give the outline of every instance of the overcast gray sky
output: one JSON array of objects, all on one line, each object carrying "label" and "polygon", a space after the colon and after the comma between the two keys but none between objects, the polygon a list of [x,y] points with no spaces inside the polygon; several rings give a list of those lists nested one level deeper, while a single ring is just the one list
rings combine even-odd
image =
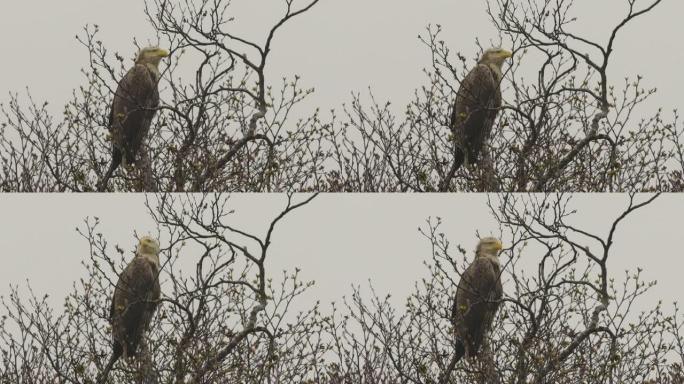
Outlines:
[{"label": "overcast gray sky", "polygon": [[[391,100],[399,112],[411,97],[412,90],[425,82],[421,69],[429,64],[429,54],[416,37],[429,23],[444,25],[443,38],[451,48],[471,58],[476,54],[475,37],[485,42],[496,38],[496,31],[488,21],[483,1],[426,0],[322,0],[317,6],[285,27],[276,40],[268,72],[274,85],[284,75],[301,74],[303,86],[316,87],[316,94],[306,108],[318,106],[326,110],[349,100],[350,91],[364,91],[370,85],[380,100]],[[8,90],[21,91],[28,85],[38,100],[48,100],[57,113],[73,89],[84,82],[79,70],[86,65],[87,51],[73,39],[85,24],[99,24],[101,29],[101,39],[107,47],[130,58],[134,54],[133,39],[156,42],[151,27],[146,23],[142,0],[62,0],[3,1],[0,7],[0,34],[3,38],[3,64],[0,73],[0,101],[6,101]],[[617,41],[610,75],[612,84],[620,85],[625,75],[644,74],[646,86],[660,88],[654,103],[667,111],[682,106],[681,93],[684,83],[681,69],[684,65],[684,50],[681,46],[684,24],[680,21],[684,10],[684,1],[666,0],[653,11],[630,24]],[[625,0],[576,0],[575,14],[579,19],[572,31],[584,36],[606,40],[609,30],[627,13]],[[284,1],[280,0],[233,0],[233,12],[237,19],[231,32],[263,42],[273,19],[282,14]],[[647,0],[639,0],[636,4],[645,4]]]},{"label": "overcast gray sky", "polygon": [[[459,244],[471,251],[476,243],[476,230],[486,236],[498,228],[486,208],[486,195],[477,194],[421,195],[379,194],[326,194],[317,197],[311,204],[294,212],[284,220],[274,236],[272,250],[267,266],[276,281],[283,269],[301,268],[303,279],[317,281],[312,290],[295,304],[296,309],[309,308],[315,300],[328,303],[351,293],[351,284],[365,286],[370,278],[379,294],[390,292],[399,305],[411,291],[414,283],[427,274],[423,262],[431,257],[429,243],[416,231],[430,215],[444,218],[443,230],[453,245]],[[135,246],[134,230],[141,234],[154,233],[155,226],[144,209],[144,195],[55,195],[3,195],[0,202],[3,218],[0,222],[0,295],[8,295],[10,282],[22,286],[28,278],[37,294],[49,293],[55,305],[59,305],[75,279],[86,276],[80,262],[88,258],[88,243],[74,231],[86,216],[99,216],[102,223],[100,230],[110,241],[130,252]],[[643,268],[646,280],[658,279],[659,284],[641,304],[645,307],[653,305],[661,298],[666,305],[684,298],[681,288],[681,269],[684,264],[681,244],[684,195],[663,195],[651,205],[631,216],[617,233],[614,251],[609,262],[610,275],[620,281],[625,269]],[[285,205],[285,196],[274,194],[232,195],[232,208],[237,211],[229,224],[261,234],[265,232],[270,221]],[[577,226],[605,236],[612,221],[627,204],[626,195],[576,194],[573,205],[580,211],[573,223]],[[535,269],[541,255],[531,254],[524,257],[523,264]]]}]

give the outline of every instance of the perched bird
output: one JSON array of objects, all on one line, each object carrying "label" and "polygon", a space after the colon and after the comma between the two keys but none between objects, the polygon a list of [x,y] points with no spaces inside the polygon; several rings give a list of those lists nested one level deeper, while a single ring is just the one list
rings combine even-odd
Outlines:
[{"label": "perched bird", "polygon": [[149,326],[158,304],[160,296],[160,286],[158,277],[160,268],[159,255],[160,250],[159,243],[151,237],[144,237],[139,240],[135,256],[120,275],[116,285],[110,309],[110,320],[112,327],[113,352],[109,362],[98,382],[103,382],[109,372],[119,357],[129,358],[137,356],[139,346]]},{"label": "perched bird", "polygon": [[484,339],[491,326],[503,294],[502,284],[500,278],[501,270],[498,255],[502,248],[502,244],[498,239],[491,237],[482,238],[476,248],[475,259],[462,274],[457,289],[451,316],[458,341],[456,351],[459,360],[463,355],[468,357],[477,355]]},{"label": "perched bird", "polygon": [[150,47],[140,50],[133,66],[120,81],[114,96],[110,111],[109,122],[109,129],[112,141],[112,159],[108,170],[102,179],[98,188],[101,191],[105,189],[109,180],[122,161],[126,164],[135,164],[138,152],[149,130],[159,102],[158,84],[160,76],[158,67],[161,59],[169,55],[168,51],[155,47]]},{"label": "perched bird", "polygon": [[451,121],[451,128],[455,143],[455,154],[454,164],[452,168],[454,173],[466,160],[467,164],[477,164],[482,149],[491,132],[495,118],[501,105],[501,98],[500,83],[502,79],[502,66],[505,59],[512,57],[512,52],[498,48],[492,48],[484,52],[476,67],[471,70],[462,81],[458,90],[452,112]]}]

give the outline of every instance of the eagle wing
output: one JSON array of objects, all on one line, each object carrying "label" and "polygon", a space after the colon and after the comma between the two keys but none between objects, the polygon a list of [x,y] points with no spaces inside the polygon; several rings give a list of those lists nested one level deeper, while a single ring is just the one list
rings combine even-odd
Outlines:
[{"label": "eagle wing", "polygon": [[160,293],[157,273],[150,263],[143,259],[136,257],[129,264],[121,274],[117,283],[110,311],[110,320],[112,325],[114,349],[121,348],[128,356],[135,355],[140,340],[149,323],[156,308]]},{"label": "eagle wing", "polygon": [[127,162],[133,163],[142,142],[148,132],[153,118],[156,112],[155,108],[159,106],[159,97],[156,77],[145,65],[137,64],[126,73],[119,83],[113,100],[110,115],[110,129],[114,142],[114,148],[125,152]]},{"label": "eagle wing", "polygon": [[147,304],[147,309],[144,314],[143,322],[145,330],[149,330],[150,324],[158,305],[161,294],[160,286],[158,277],[155,271],[155,279],[151,289],[148,293]]},{"label": "eagle wing", "polygon": [[452,309],[452,317],[457,333],[467,347],[469,356],[477,354],[485,334],[490,327],[499,305],[499,301],[503,294],[502,286],[500,280],[500,273],[499,266],[486,258],[476,258],[473,262],[463,273],[457,287],[456,297]]},{"label": "eagle wing", "polygon": [[467,151],[469,163],[476,163],[485,140],[489,137],[498,109],[501,105],[501,95],[498,82],[490,68],[483,64],[479,64],[471,70],[461,83],[456,98],[452,112],[451,123],[453,134],[460,148]]}]

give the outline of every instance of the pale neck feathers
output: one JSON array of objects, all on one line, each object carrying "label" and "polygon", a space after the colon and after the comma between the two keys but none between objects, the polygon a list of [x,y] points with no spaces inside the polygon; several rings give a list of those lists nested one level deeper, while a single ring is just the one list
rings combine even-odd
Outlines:
[{"label": "pale neck feathers", "polygon": [[138,253],[137,256],[144,259],[155,266],[158,271],[159,269],[160,264],[159,260],[159,256],[157,254],[151,253]]},{"label": "pale neck feathers", "polygon": [[146,67],[154,76],[156,80],[159,80],[161,75],[160,74],[158,67],[159,66],[152,63],[143,63]]},{"label": "pale neck feathers", "polygon": [[498,257],[496,253],[488,253],[483,251],[476,253],[476,258],[484,258],[490,261],[500,267],[500,262]]},{"label": "pale neck feathers", "polygon": [[486,65],[491,69],[494,74],[496,78],[497,82],[501,82],[503,75],[501,65],[497,65],[496,63],[487,63]]}]

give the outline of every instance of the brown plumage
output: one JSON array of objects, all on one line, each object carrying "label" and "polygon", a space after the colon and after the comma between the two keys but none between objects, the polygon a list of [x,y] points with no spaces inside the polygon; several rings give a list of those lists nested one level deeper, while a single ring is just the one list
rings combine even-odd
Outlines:
[{"label": "brown plumage", "polygon": [[103,371],[98,382],[103,382],[112,367],[119,357],[129,358],[137,356],[139,346],[143,339],[145,333],[149,328],[160,298],[159,269],[159,245],[157,241],[149,237],[142,237],[139,242],[134,259],[127,266],[120,275],[116,285],[110,308],[110,320],[112,327],[113,353],[107,366]]},{"label": "brown plumage", "polygon": [[457,287],[456,295],[452,309],[452,319],[457,338],[459,342],[457,346],[457,354],[471,356],[477,356],[484,339],[491,326],[503,295],[503,291],[500,277],[501,269],[498,258],[498,254],[502,248],[501,242],[497,238],[488,237],[481,239],[477,247],[475,259],[463,273]]},{"label": "brown plumage", "polygon": [[119,82],[111,106],[108,126],[112,142],[112,160],[109,168],[99,185],[99,190],[104,190],[113,173],[123,161],[126,164],[135,164],[139,150],[149,130],[159,102],[158,83],[160,74],[158,68],[159,63],[162,58],[168,56],[168,52],[159,48],[152,47],[141,49],[134,65]]},{"label": "brown plumage", "polygon": [[454,172],[467,160],[467,164],[474,164],[478,163],[481,151],[485,143],[489,138],[495,118],[501,105],[501,97],[500,84],[502,77],[501,67],[505,59],[511,57],[511,52],[497,48],[486,50],[476,66],[470,71],[461,83],[457,93],[451,116],[451,128],[455,143]]}]

